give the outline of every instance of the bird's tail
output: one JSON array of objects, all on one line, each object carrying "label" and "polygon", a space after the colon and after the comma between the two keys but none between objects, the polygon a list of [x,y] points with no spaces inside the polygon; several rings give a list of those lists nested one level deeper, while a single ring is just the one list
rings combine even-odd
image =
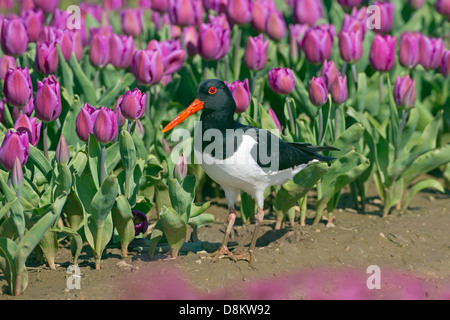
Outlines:
[{"label": "bird's tail", "polygon": [[315,158],[320,161],[331,161],[336,159],[336,158],[320,155],[319,152],[328,151],[338,151],[340,150],[336,148],[331,146],[321,146],[313,145],[309,143],[299,142],[288,142],[290,145],[306,153],[314,155]]}]

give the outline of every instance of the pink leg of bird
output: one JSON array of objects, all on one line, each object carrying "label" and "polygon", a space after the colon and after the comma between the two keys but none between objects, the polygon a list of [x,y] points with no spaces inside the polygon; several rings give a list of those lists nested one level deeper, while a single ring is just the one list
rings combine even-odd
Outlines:
[{"label": "pink leg of bird", "polygon": [[215,261],[222,257],[227,256],[233,260],[236,261],[236,259],[232,253],[229,250],[227,246],[228,241],[229,237],[230,234],[234,225],[236,217],[235,209],[232,207],[230,207],[229,210],[228,220],[228,224],[222,244],[216,252],[212,253],[213,259]]}]

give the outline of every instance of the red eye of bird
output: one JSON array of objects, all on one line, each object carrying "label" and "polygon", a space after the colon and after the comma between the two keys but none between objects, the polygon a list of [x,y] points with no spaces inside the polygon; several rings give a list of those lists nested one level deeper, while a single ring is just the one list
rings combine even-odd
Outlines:
[{"label": "red eye of bird", "polygon": [[215,87],[210,87],[208,92],[211,94],[215,94],[217,90]]}]

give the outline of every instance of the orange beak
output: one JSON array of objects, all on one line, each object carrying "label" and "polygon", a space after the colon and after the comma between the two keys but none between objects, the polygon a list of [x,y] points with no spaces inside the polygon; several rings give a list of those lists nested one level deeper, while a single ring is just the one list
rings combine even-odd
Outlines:
[{"label": "orange beak", "polygon": [[203,109],[204,102],[197,99],[196,99],[191,103],[188,108],[187,108],[169,123],[162,131],[162,133],[164,133],[170,130],[179,124],[191,115],[202,109]]}]

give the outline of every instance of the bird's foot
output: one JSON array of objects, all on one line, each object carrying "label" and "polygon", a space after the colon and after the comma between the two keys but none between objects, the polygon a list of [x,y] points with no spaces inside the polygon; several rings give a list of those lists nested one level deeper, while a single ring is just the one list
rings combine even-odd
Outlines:
[{"label": "bird's foot", "polygon": [[226,245],[221,245],[219,249],[210,255],[212,258],[213,256],[213,261],[216,261],[221,258],[226,257],[227,257],[235,261],[237,261],[235,257],[231,252]]},{"label": "bird's foot", "polygon": [[237,261],[244,260],[248,262],[249,262],[250,267],[254,268],[253,267],[253,262],[257,260],[254,257],[254,255],[253,251],[249,250],[250,251],[246,251],[239,253],[235,254],[234,256],[236,260]]}]

